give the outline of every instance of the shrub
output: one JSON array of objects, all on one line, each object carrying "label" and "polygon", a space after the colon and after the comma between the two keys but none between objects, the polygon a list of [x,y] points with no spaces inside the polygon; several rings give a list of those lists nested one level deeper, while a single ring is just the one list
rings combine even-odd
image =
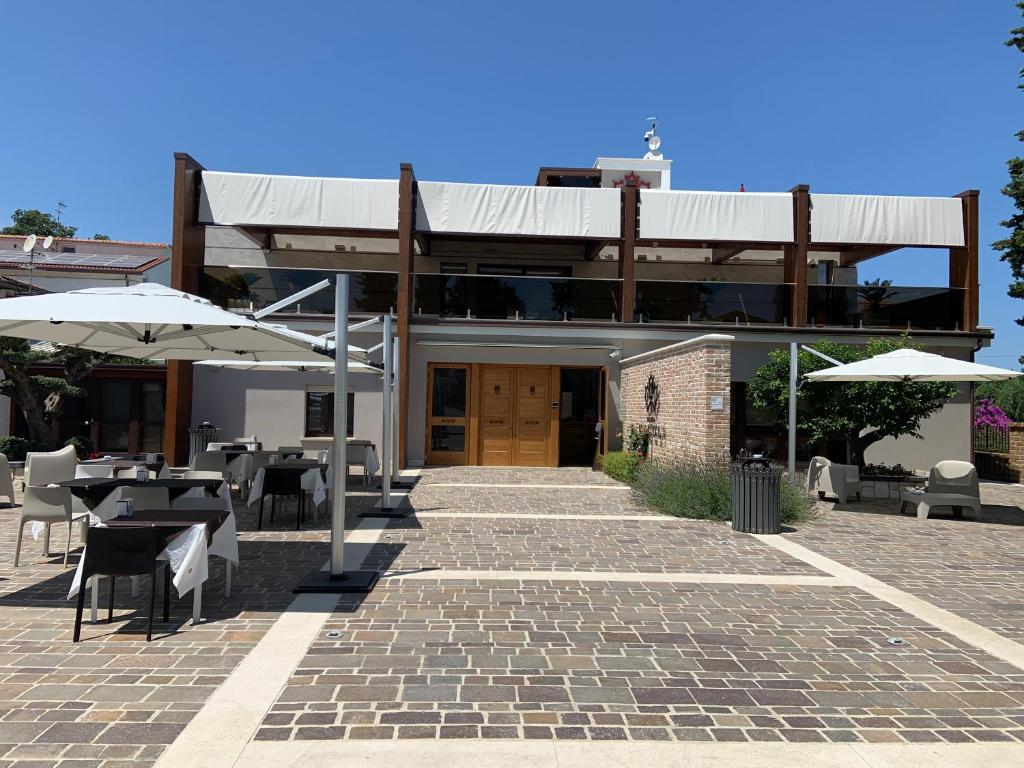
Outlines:
[{"label": "shrub", "polygon": [[0,438],[0,453],[3,453],[9,461],[24,461],[28,452],[41,451],[47,450],[47,448],[38,442],[32,441],[25,438],[11,435]]},{"label": "shrub", "polygon": [[612,451],[604,454],[601,464],[602,470],[612,478],[624,483],[632,484],[639,466],[643,464],[645,460],[641,455],[630,451]]},{"label": "shrub", "polygon": [[75,436],[65,441],[62,446],[74,446],[77,455],[79,459],[88,458],[93,449],[92,442],[87,438],[79,436]]},{"label": "shrub", "polygon": [[975,390],[976,404],[984,400],[989,400],[1003,411],[1014,422],[1024,422],[1024,376],[1002,381],[985,382],[978,385]]},{"label": "shrub", "polygon": [[[732,518],[731,469],[727,461],[670,465],[654,462],[645,462],[638,467],[633,484],[639,497],[651,508],[664,514],[686,518],[728,521]],[[781,484],[780,520],[784,524],[792,524],[802,521],[810,515],[811,501],[802,487],[792,485],[783,480]]]}]

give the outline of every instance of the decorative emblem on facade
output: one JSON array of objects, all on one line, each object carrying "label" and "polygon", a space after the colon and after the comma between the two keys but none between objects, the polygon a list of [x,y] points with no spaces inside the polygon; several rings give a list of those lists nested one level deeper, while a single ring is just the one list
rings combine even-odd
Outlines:
[{"label": "decorative emblem on facade", "polygon": [[496,395],[500,394],[500,385],[495,384],[497,385],[494,385],[494,394]]},{"label": "decorative emblem on facade", "polygon": [[631,180],[636,183],[637,188],[644,189],[648,189],[652,186],[650,181],[642,180],[635,171],[631,171],[625,175],[621,180],[613,180],[613,187],[618,188],[626,185],[627,182]]},{"label": "decorative emblem on facade", "polygon": [[660,391],[653,372],[649,376],[644,391],[644,397],[645,407],[649,421],[653,421],[657,417],[660,403]]}]

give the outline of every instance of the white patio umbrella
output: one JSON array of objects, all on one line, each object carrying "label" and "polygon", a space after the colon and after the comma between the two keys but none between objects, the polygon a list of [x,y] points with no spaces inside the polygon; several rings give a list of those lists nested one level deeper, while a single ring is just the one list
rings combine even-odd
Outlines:
[{"label": "white patio umbrella", "polygon": [[809,373],[804,376],[810,381],[839,382],[867,381],[888,382],[979,382],[1004,380],[1022,375],[1021,371],[1013,371],[946,357],[906,347],[866,359]]},{"label": "white patio umbrella", "polygon": [[[194,364],[214,368],[223,368],[248,371],[299,372],[317,372],[329,374],[333,374],[335,366],[334,361],[258,361],[202,360]],[[372,365],[356,361],[350,358],[347,367],[349,374],[371,374],[382,375],[382,370]],[[350,346],[350,354],[353,354],[352,350],[357,349]]]},{"label": "white patio umbrella", "polygon": [[[261,361],[265,360],[326,361],[333,346],[331,342],[291,331],[224,310],[205,299],[154,283],[142,283],[131,286],[95,288],[0,300],[0,335],[45,341],[139,359],[200,360],[212,359]],[[361,351],[349,347],[349,358]]]}]

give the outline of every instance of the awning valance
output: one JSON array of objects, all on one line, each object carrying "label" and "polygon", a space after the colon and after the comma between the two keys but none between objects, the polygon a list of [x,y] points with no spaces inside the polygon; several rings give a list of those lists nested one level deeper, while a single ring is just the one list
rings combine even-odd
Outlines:
[{"label": "awning valance", "polygon": [[734,241],[743,242],[791,242],[793,238],[793,196],[787,193],[708,192],[691,191],[640,190],[640,238],[647,240]]},{"label": "awning valance", "polygon": [[620,191],[614,189],[491,185],[420,181],[417,185],[418,191],[416,222],[417,231],[436,233],[491,234],[558,237],[618,238],[620,234]]},{"label": "awning valance", "polygon": [[937,246],[955,247],[964,245],[962,201],[958,198],[815,194],[811,193],[811,243],[832,243]]},{"label": "awning valance", "polygon": [[198,220],[202,223],[239,226],[296,227],[378,230],[396,230],[398,222],[398,180],[386,180],[284,176],[203,171]]}]

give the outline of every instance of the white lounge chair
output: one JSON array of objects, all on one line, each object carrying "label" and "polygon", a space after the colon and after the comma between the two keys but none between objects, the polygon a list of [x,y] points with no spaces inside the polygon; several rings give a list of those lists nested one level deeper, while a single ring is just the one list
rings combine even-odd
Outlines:
[{"label": "white lounge chair", "polygon": [[839,502],[845,504],[850,498],[855,496],[858,501],[861,497],[861,483],[859,473],[859,468],[855,465],[848,465],[835,463],[823,457],[817,456],[812,458],[808,468],[807,477],[807,491],[810,495],[816,492],[820,499],[824,499],[827,494],[836,496]]},{"label": "white lounge chair", "polygon": [[13,475],[7,458],[5,454],[0,453],[0,495],[8,499],[10,506],[13,506],[15,502],[15,494],[13,480]]},{"label": "white lounge chair", "polygon": [[55,452],[31,452],[27,454],[24,477],[26,487],[20,517],[14,564],[18,567],[24,527],[28,522],[39,522],[44,524],[42,547],[44,557],[49,555],[50,528],[55,523],[68,523],[68,532],[64,560],[66,567],[70,548],[70,541],[74,523],[80,523],[80,538],[84,544],[87,534],[88,514],[81,500],[74,498],[68,488],[46,487],[51,484],[75,478],[77,459],[74,448],[69,446]]},{"label": "white lounge chair", "polygon": [[981,512],[980,488],[976,468],[968,462],[951,460],[939,462],[931,469],[926,487],[923,491],[910,489],[902,491],[900,497],[900,512],[903,513],[907,504],[915,504],[918,520],[926,520],[932,507],[952,507],[955,515],[960,515],[965,507],[972,509],[976,516]]}]

